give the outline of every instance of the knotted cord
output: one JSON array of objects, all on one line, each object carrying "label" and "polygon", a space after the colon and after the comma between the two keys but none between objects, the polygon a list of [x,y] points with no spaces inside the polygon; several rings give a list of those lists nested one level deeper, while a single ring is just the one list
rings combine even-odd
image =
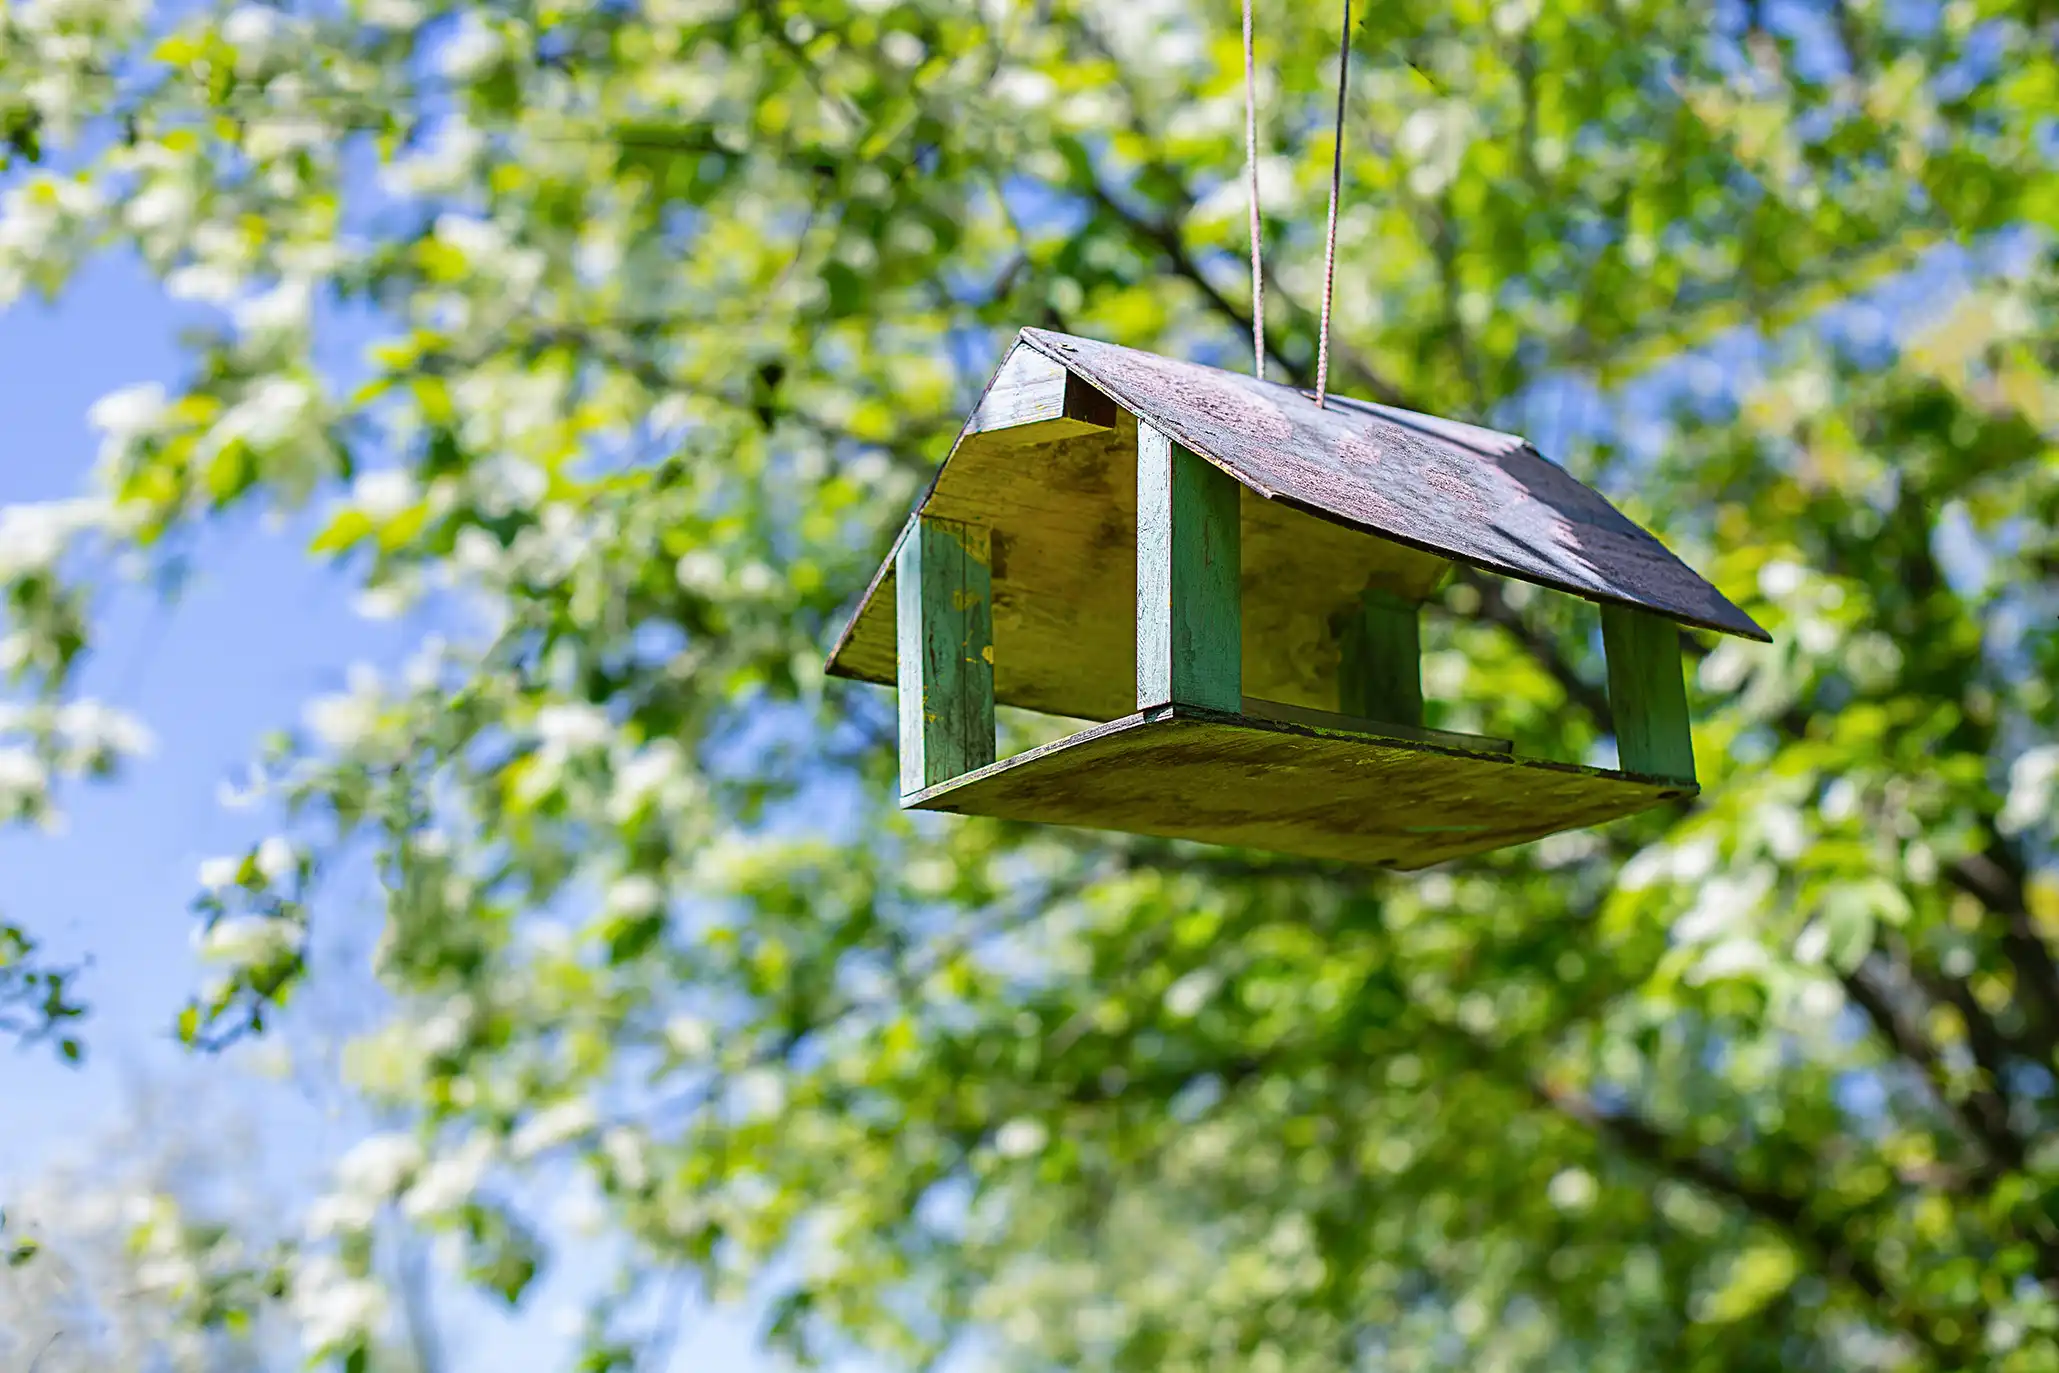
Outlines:
[{"label": "knotted cord", "polygon": [[1317,371],[1316,402],[1319,408],[1326,408],[1330,326],[1333,294],[1343,144],[1351,44],[1351,0],[1344,0],[1335,132],[1326,241],[1326,250]]},{"label": "knotted cord", "polygon": [[1265,314],[1262,253],[1262,225],[1260,208],[1253,31],[1253,0],[1243,0],[1243,51],[1245,86],[1249,229],[1252,279],[1254,364],[1255,374],[1263,381],[1266,370]]},{"label": "knotted cord", "polygon": [[[1257,141],[1256,94],[1253,28],[1253,0],[1244,0],[1242,8],[1246,119],[1247,189],[1253,306],[1252,319],[1255,374],[1263,381],[1266,373],[1265,315],[1262,230]],[[1315,397],[1318,408],[1326,408],[1330,330],[1332,309],[1351,40],[1351,2],[1344,0],[1333,158],[1330,181]]]}]

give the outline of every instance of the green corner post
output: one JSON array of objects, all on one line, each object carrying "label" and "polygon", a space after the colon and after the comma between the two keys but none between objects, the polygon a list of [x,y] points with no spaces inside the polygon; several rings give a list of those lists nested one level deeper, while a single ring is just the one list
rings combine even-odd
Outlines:
[{"label": "green corner post", "polygon": [[1368,589],[1357,604],[1344,612],[1338,629],[1339,663],[1339,713],[1361,719],[1420,728],[1423,724],[1424,704],[1421,679],[1420,607],[1380,589]]},{"label": "green corner post", "polygon": [[1601,606],[1611,708],[1614,719],[1620,765],[1623,771],[1693,783],[1695,770],[1678,626],[1671,620],[1621,606]]},{"label": "green corner post", "polygon": [[1235,479],[1145,422],[1138,425],[1137,621],[1137,705],[1141,711],[1176,703],[1238,713],[1242,712],[1240,487]]},{"label": "green corner post", "polygon": [[918,517],[901,545],[896,566],[901,791],[904,797],[993,763],[996,751],[990,535],[984,528]]}]

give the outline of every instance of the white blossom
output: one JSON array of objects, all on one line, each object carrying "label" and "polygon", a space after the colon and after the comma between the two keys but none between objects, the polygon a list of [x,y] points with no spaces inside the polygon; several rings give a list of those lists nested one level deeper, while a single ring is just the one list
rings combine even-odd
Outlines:
[{"label": "white blossom", "polygon": [[605,904],[610,911],[627,917],[637,917],[649,914],[661,908],[664,902],[664,890],[656,880],[648,875],[639,873],[621,877],[611,884],[606,895]]},{"label": "white blossom", "polygon": [[1547,1196],[1553,1206],[1562,1211],[1578,1213],[1590,1209],[1598,1194],[1596,1179],[1585,1169],[1575,1167],[1561,1170],[1553,1176],[1547,1187]]},{"label": "white blossom", "polygon": [[683,1058],[691,1060],[703,1057],[712,1049],[714,1041],[712,1029],[704,1019],[688,1014],[682,1013],[669,1018],[664,1029],[664,1036],[671,1049]]},{"label": "white blossom", "polygon": [[373,520],[389,520],[413,506],[419,497],[419,489],[410,472],[400,468],[387,468],[362,474],[353,483],[351,498],[353,504]]},{"label": "white blossom", "polygon": [[241,859],[231,856],[220,856],[204,860],[199,866],[198,881],[206,891],[218,893],[236,884],[241,866]]},{"label": "white blossom", "polygon": [[1709,949],[1690,973],[1689,981],[1696,984],[1736,977],[1746,977],[1763,971],[1771,966],[1771,959],[1764,947],[1754,940],[1740,937],[1727,940]]},{"label": "white blossom", "polygon": [[303,1342],[310,1354],[320,1354],[371,1336],[383,1326],[388,1312],[385,1291],[373,1280],[351,1276],[337,1260],[325,1255],[318,1255],[303,1264],[295,1282],[291,1310],[300,1323]]},{"label": "white blossom", "polygon": [[0,749],[0,797],[10,791],[18,793],[40,793],[49,783],[48,771],[43,761],[28,749],[14,746]]},{"label": "white blossom", "polygon": [[338,1163],[337,1174],[342,1190],[361,1196],[373,1197],[383,1200],[392,1197],[423,1162],[422,1146],[413,1136],[397,1132],[373,1134],[360,1142]]},{"label": "white blossom", "polygon": [[425,1054],[436,1057],[458,1049],[470,1031],[478,1009],[470,996],[461,993],[452,997],[428,1020],[421,1025],[417,1033],[417,1043]]},{"label": "white blossom", "polygon": [[156,431],[162,423],[168,404],[165,388],[159,383],[151,382],[131,386],[112,392],[95,402],[88,412],[89,423],[112,443],[127,444]]},{"label": "white blossom", "polygon": [[381,190],[398,198],[463,190],[474,166],[487,147],[483,132],[459,118],[440,120],[426,140],[410,155],[383,166],[378,178]]},{"label": "white blossom", "polygon": [[301,380],[275,376],[260,381],[218,421],[210,435],[210,447],[216,450],[238,440],[263,448],[277,445],[304,431],[313,419],[317,401],[313,388]]},{"label": "white blossom", "polygon": [[282,281],[271,290],[239,300],[234,307],[233,316],[237,326],[247,334],[256,335],[292,334],[305,330],[310,322],[313,298],[312,287],[306,278],[294,277]]},{"label": "white blossom", "polygon": [[310,1240],[317,1241],[369,1231],[377,1221],[380,1203],[378,1199],[347,1192],[336,1192],[319,1197],[309,1208],[305,1222],[306,1235]]},{"label": "white blossom", "polygon": [[500,516],[532,508],[544,498],[549,486],[548,474],[532,463],[506,455],[475,466],[470,477],[474,498],[488,515]]},{"label": "white blossom", "polygon": [[482,76],[495,65],[503,52],[503,39],[474,12],[462,12],[458,26],[437,51],[434,60],[441,74],[455,82],[470,81]]},{"label": "white blossom", "polygon": [[352,599],[353,612],[365,619],[375,621],[387,621],[398,619],[416,604],[421,594],[421,586],[411,578],[396,578],[364,589]]},{"label": "white blossom", "polygon": [[317,698],[306,707],[303,718],[308,728],[329,747],[346,752],[356,747],[372,734],[378,722],[379,706],[378,700],[354,693],[342,693]]},{"label": "white blossom", "polygon": [[73,748],[90,755],[105,753],[133,757],[147,756],[155,744],[148,729],[133,716],[96,700],[82,699],[65,703],[56,714],[56,726]]},{"label": "white blossom", "polygon": [[2018,835],[2048,821],[2051,816],[2055,790],[2059,783],[2059,745],[2044,745],[2024,752],[2012,763],[2009,774],[2009,784],[2004,806],[1997,820],[1997,827],[2006,835]]},{"label": "white blossom", "polygon": [[694,549],[681,556],[675,567],[675,575],[682,588],[707,594],[719,591],[726,580],[727,570],[720,556],[709,549]]},{"label": "white blossom", "polygon": [[536,730],[545,750],[560,756],[573,752],[589,751],[605,744],[612,732],[612,727],[605,713],[593,705],[585,703],[562,703],[544,707],[537,713]]},{"label": "white blossom", "polygon": [[256,865],[260,873],[271,883],[279,885],[295,874],[298,863],[297,855],[292,844],[282,836],[275,835],[267,838],[260,844],[256,857]]},{"label": "white blossom", "polygon": [[601,1140],[602,1150],[623,1184],[632,1189],[642,1188],[651,1178],[644,1137],[637,1131],[619,1125],[606,1131]]},{"label": "white blossom", "polygon": [[1806,573],[1801,566],[1791,561],[1775,560],[1761,567],[1757,579],[1761,594],[1770,600],[1779,601],[1791,596],[1802,586]]},{"label": "white blossom", "polygon": [[425,8],[414,0],[357,0],[357,14],[369,25],[400,31],[410,30],[422,23],[427,14]]},{"label": "white blossom", "polygon": [[1211,969],[1198,969],[1183,976],[1170,986],[1164,996],[1164,1004],[1171,1015],[1182,1019],[1194,1016],[1214,993],[1219,980]]},{"label": "white blossom", "polygon": [[619,824],[634,818],[654,797],[671,794],[676,784],[685,782],[683,752],[672,740],[660,740],[641,749],[616,767],[608,808],[608,816]]},{"label": "white blossom", "polygon": [[18,504],[0,507],[0,582],[50,571],[77,534],[105,523],[108,511],[104,502],[92,499],[69,500]]},{"label": "white blossom", "polygon": [[1465,101],[1454,99],[1429,103],[1415,110],[1402,125],[1396,146],[1412,165],[1409,175],[1410,187],[1420,195],[1433,195],[1455,179],[1477,126],[1477,117]]},{"label": "white blossom", "polygon": [[904,68],[913,68],[921,64],[927,54],[927,48],[917,36],[905,30],[895,29],[882,36],[880,44],[881,53],[894,65]]},{"label": "white blossom", "polygon": [[493,1161],[493,1144],[485,1136],[474,1136],[454,1152],[434,1158],[422,1168],[401,1202],[402,1214],[417,1221],[452,1212],[464,1205],[476,1191]]},{"label": "white blossom", "polygon": [[592,1129],[598,1121],[593,1106],[584,1099],[574,1098],[551,1106],[533,1116],[514,1132],[509,1139],[509,1154],[519,1160],[526,1160],[578,1138]]},{"label": "white blossom", "polygon": [[206,961],[244,967],[264,965],[295,950],[301,941],[301,929],[297,922],[286,919],[257,915],[238,915],[219,920],[207,929],[201,940],[200,954]]},{"label": "white blossom", "polygon": [[237,50],[236,66],[239,73],[249,76],[260,72],[286,49],[290,36],[285,18],[278,10],[262,4],[245,4],[231,11],[222,24],[221,36]]},{"label": "white blossom", "polygon": [[189,301],[226,308],[235,303],[242,292],[243,280],[241,272],[227,264],[215,262],[199,262],[184,266],[169,274],[165,281],[165,293],[175,300]]},{"label": "white blossom", "polygon": [[1042,1151],[1048,1142],[1048,1132],[1042,1122],[1029,1118],[1018,1118],[1005,1123],[995,1135],[995,1148],[1004,1158],[1017,1159],[1029,1157]]}]

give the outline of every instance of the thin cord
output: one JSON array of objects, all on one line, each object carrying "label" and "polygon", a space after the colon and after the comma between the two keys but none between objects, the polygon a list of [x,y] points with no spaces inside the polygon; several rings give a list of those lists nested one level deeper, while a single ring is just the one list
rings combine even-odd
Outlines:
[{"label": "thin cord", "polygon": [[1326,408],[1329,343],[1337,237],[1338,208],[1341,184],[1341,170],[1351,43],[1351,0],[1344,0],[1336,122],[1326,242],[1325,272],[1320,325],[1316,394],[1317,408]]},{"label": "thin cord", "polygon": [[1245,78],[1249,233],[1250,237],[1253,314],[1254,371],[1262,381],[1266,372],[1265,315],[1257,142],[1252,0],[1243,0],[1243,53]]}]

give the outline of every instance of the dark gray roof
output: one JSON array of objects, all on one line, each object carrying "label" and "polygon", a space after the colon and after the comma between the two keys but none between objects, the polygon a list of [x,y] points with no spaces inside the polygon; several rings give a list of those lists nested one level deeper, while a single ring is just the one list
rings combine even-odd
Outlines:
[{"label": "dark gray roof", "polygon": [[1637,606],[1689,624],[1764,641],[1771,637],[1740,609],[1601,496],[1549,461],[1519,436],[1333,395],[1324,410],[1301,388],[1114,345],[1038,329],[1023,329],[1021,342],[1053,359],[1127,409],[1262,495],[1389,539],[1582,597]]}]

